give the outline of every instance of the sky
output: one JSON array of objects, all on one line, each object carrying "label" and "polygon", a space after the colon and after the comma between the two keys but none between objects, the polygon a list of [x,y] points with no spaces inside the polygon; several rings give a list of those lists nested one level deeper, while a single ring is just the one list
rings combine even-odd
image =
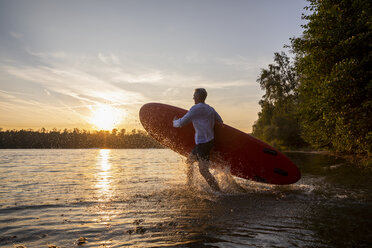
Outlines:
[{"label": "sky", "polygon": [[262,69],[273,63],[274,52],[287,51],[283,46],[290,43],[290,38],[301,36],[305,22],[301,17],[307,2],[303,0],[136,0],[107,1],[83,0],[32,0],[0,0],[0,129],[65,129],[109,129],[114,128],[141,129],[138,114],[141,105],[150,102],[160,102],[188,109],[193,105],[193,89],[203,87],[208,91],[207,103],[217,110],[226,124],[246,132],[251,132],[260,110],[259,101],[264,93],[256,81]]}]

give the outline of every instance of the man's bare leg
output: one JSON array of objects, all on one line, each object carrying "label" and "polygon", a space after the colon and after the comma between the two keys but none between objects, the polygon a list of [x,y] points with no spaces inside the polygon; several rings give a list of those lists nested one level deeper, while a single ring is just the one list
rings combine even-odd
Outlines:
[{"label": "man's bare leg", "polygon": [[210,172],[208,167],[209,163],[208,161],[202,160],[200,161],[199,162],[199,170],[201,174],[205,179],[212,189],[216,191],[221,191],[219,187],[217,182]]},{"label": "man's bare leg", "polygon": [[191,186],[193,177],[193,164],[197,159],[197,157],[193,154],[191,153],[188,157],[186,161],[187,170],[186,175],[187,173],[187,185],[190,186]]}]

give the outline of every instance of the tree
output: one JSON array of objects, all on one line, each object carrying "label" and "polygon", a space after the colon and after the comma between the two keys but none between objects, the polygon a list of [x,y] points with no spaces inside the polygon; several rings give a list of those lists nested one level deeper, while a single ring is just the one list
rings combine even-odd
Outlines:
[{"label": "tree", "polygon": [[371,46],[372,34],[372,6],[370,0],[309,0],[310,4],[308,8],[313,13],[302,17],[309,21],[304,27],[303,37],[292,39],[292,48],[296,55],[296,69],[300,77],[299,98],[299,110],[301,122],[304,131],[303,138],[315,147],[334,150],[338,152],[371,154],[372,140],[371,124],[372,120],[372,82],[371,78],[372,58]]},{"label": "tree", "polygon": [[253,135],[279,148],[291,148],[300,147],[306,145],[300,135],[300,129],[299,122],[296,115],[298,100],[297,87],[298,89],[298,80],[295,69],[288,56],[283,52],[274,54],[274,64],[270,64],[267,69],[262,69],[261,73],[257,81],[265,92],[263,98],[259,103],[262,108],[258,118],[253,127]]},{"label": "tree", "polygon": [[266,91],[265,95],[263,96],[263,100],[270,103],[274,105],[283,101],[289,97],[297,97],[296,90],[298,86],[298,82],[296,73],[293,66],[290,62],[290,58],[283,52],[279,53],[274,53],[274,60],[275,64],[269,64],[267,69],[262,69],[261,74],[257,80],[258,84],[259,82],[262,89]]},{"label": "tree", "polygon": [[28,130],[18,130],[4,131],[0,127],[0,149],[7,148],[88,148],[162,148],[164,147],[146,133],[146,132],[139,130],[130,134],[124,134],[126,131],[122,131],[120,136],[116,134],[116,128],[111,133],[108,131],[95,131],[91,132],[86,130],[80,130],[76,128],[71,131],[66,129],[62,132],[55,129],[48,131],[44,129],[38,131]]}]

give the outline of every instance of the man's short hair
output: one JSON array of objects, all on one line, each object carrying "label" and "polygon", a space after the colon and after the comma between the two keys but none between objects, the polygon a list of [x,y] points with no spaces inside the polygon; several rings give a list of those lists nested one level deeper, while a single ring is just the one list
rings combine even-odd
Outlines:
[{"label": "man's short hair", "polygon": [[195,88],[195,93],[196,93],[201,97],[199,98],[203,101],[205,101],[205,100],[207,97],[207,91],[203,88],[197,88],[196,90]]}]

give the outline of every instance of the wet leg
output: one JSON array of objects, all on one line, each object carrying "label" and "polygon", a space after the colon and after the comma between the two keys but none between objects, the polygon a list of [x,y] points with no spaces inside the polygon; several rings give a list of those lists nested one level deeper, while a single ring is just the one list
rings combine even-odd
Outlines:
[{"label": "wet leg", "polygon": [[212,189],[216,191],[221,191],[216,180],[215,179],[209,171],[209,170],[208,166],[209,162],[204,160],[205,161],[201,160],[200,162],[199,160],[199,170],[201,174],[205,179]]},{"label": "wet leg", "polygon": [[187,173],[187,185],[190,186],[191,186],[193,177],[193,164],[197,159],[195,155],[194,154],[190,154],[187,159],[186,162],[187,170],[186,175]]}]

